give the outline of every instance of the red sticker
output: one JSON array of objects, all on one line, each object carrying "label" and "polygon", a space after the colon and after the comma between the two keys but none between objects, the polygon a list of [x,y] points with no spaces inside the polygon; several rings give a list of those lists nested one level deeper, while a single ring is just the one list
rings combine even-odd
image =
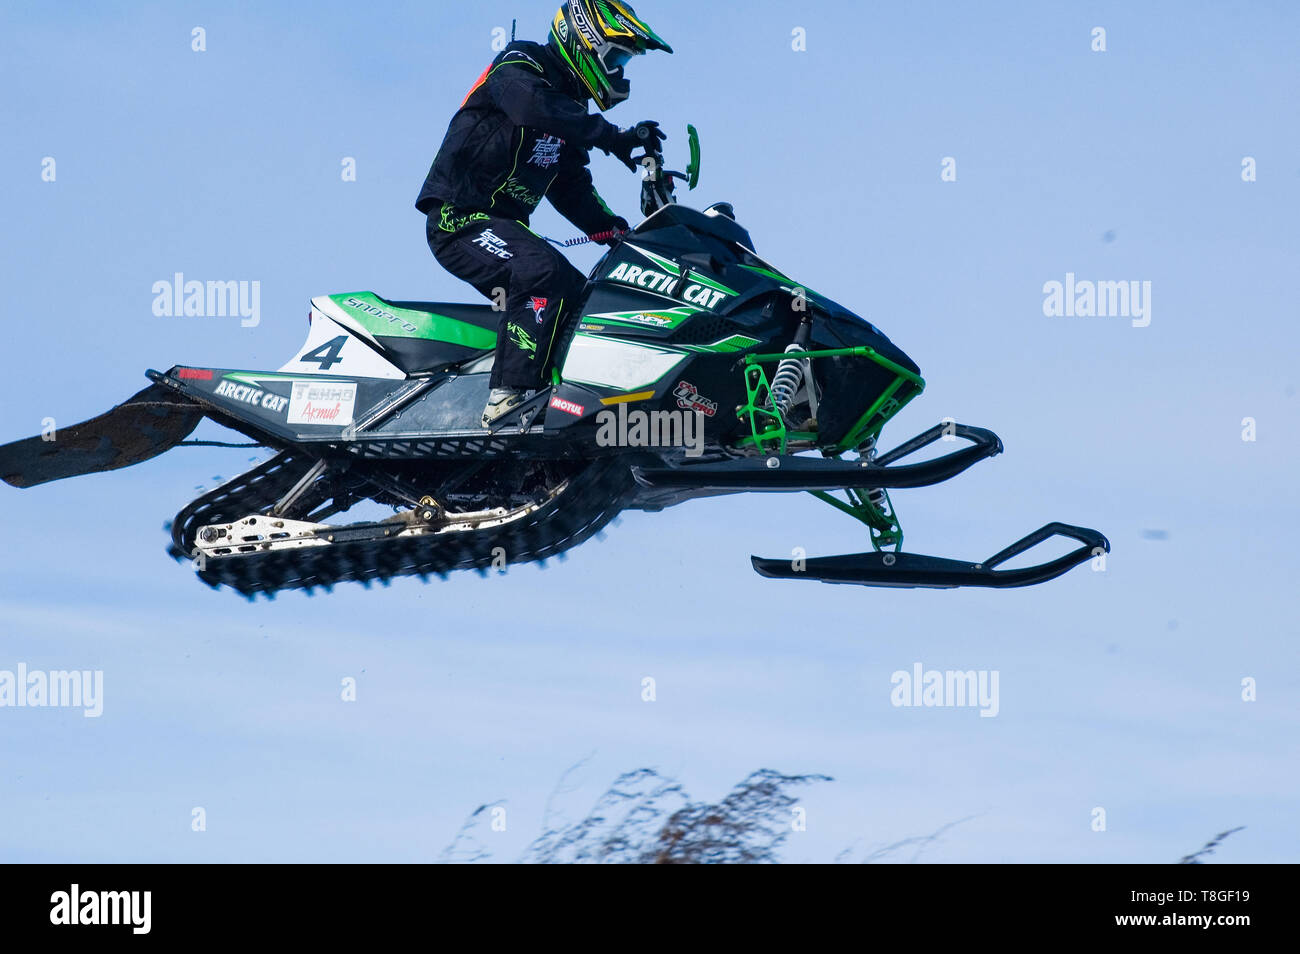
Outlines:
[{"label": "red sticker", "polygon": [[541,324],[543,320],[543,313],[548,303],[548,299],[544,297],[531,297],[529,305],[535,316],[537,323]]},{"label": "red sticker", "polygon": [[179,368],[177,374],[178,378],[182,379],[197,380],[212,380],[214,375],[213,370],[186,368]]},{"label": "red sticker", "polygon": [[582,417],[586,411],[583,406],[571,401],[560,398],[553,395],[548,406],[578,417]]},{"label": "red sticker", "polygon": [[703,396],[693,384],[683,380],[679,381],[673,393],[677,400],[678,407],[685,410],[701,413],[706,417],[713,417],[716,413],[718,407],[717,402]]}]

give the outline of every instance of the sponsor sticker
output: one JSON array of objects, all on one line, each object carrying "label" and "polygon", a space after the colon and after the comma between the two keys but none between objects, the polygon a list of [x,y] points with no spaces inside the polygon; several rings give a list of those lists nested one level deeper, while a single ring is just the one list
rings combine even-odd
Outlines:
[{"label": "sponsor sticker", "polygon": [[505,261],[513,257],[513,253],[508,250],[508,244],[506,240],[496,235],[490,227],[483,230],[472,243]]},{"label": "sponsor sticker", "polygon": [[684,380],[679,382],[673,392],[679,408],[698,412],[707,417],[713,417],[717,411],[717,402],[702,396],[694,385]]},{"label": "sponsor sticker", "polygon": [[547,168],[559,162],[561,149],[565,141],[548,133],[536,138],[528,164],[543,168]]},{"label": "sponsor sticker", "polygon": [[352,425],[357,387],[356,382],[328,382],[294,381],[289,404],[287,423],[343,426]]},{"label": "sponsor sticker", "polygon": [[549,403],[549,407],[559,410],[574,416],[581,417],[585,414],[585,410],[583,406],[574,402],[553,395]]},{"label": "sponsor sticker", "polygon": [[349,297],[343,302],[346,306],[363,312],[377,318],[385,320],[391,325],[396,325],[409,334],[414,334],[418,330],[414,324],[404,320],[382,308],[370,304],[355,297]]},{"label": "sponsor sticker", "polygon": [[214,390],[215,395],[223,397],[253,406],[260,407],[277,414],[283,411],[289,399],[250,385],[242,384],[227,379],[221,381]]},{"label": "sponsor sticker", "polygon": [[649,290],[669,295],[673,294],[678,284],[678,279],[670,274],[627,264],[621,262],[606,276],[607,280],[617,281]]},{"label": "sponsor sticker", "polygon": [[544,297],[538,297],[534,296],[530,298],[529,306],[535,315],[536,321],[540,325],[543,321],[543,313],[548,303],[548,299]]},{"label": "sponsor sticker", "polygon": [[690,284],[685,289],[682,295],[682,299],[710,310],[715,309],[727,296],[724,292],[712,289],[701,284]]},{"label": "sponsor sticker", "polygon": [[652,325],[658,327],[664,327],[669,326],[672,322],[671,317],[660,314],[650,313],[629,313],[624,316],[626,320],[641,324]]},{"label": "sponsor sticker", "polygon": [[594,49],[601,47],[604,39],[598,35],[588,20],[581,4],[568,4],[569,11],[579,32],[586,41],[588,47]]}]

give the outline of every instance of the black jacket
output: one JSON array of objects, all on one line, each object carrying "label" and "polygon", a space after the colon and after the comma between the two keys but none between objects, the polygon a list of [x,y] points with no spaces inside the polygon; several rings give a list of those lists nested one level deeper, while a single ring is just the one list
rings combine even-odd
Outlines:
[{"label": "black jacket", "polygon": [[511,43],[482,74],[454,116],[415,205],[425,215],[445,203],[455,206],[457,212],[485,212],[526,223],[543,196],[566,218],[588,235],[627,225],[604,204],[594,187],[588,166],[590,148],[606,144],[617,128],[600,116],[587,113],[586,97],[577,87],[577,81],[548,46],[522,41]]}]

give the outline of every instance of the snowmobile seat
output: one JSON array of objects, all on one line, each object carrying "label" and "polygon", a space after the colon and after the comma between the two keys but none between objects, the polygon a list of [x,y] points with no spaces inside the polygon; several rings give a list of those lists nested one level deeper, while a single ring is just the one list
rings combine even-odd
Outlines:
[{"label": "snowmobile seat", "polygon": [[455,319],[496,333],[499,327],[501,312],[495,310],[491,304],[484,304],[402,301],[390,301],[390,304],[400,308],[423,312],[433,315]]},{"label": "snowmobile seat", "polygon": [[[397,308],[424,313],[439,320],[436,326],[447,332],[440,338],[379,336],[379,341],[389,359],[403,371],[409,374],[436,370],[482,357],[493,350],[500,323],[501,313],[488,304],[400,301],[380,299]],[[470,326],[470,334],[457,334],[457,325]],[[483,331],[492,333],[492,347],[480,347],[488,342]]]}]

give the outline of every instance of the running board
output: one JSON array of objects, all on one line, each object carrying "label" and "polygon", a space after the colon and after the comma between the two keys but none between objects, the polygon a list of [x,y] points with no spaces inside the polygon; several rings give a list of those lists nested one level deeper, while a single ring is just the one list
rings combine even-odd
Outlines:
[{"label": "running board", "polygon": [[[1002,452],[1002,444],[996,433],[983,428],[949,423],[937,425],[868,463],[787,455],[737,459],[720,462],[632,468],[635,479],[643,487],[654,489],[696,489],[731,492],[788,492],[844,489],[907,488],[932,485],[950,479],[978,462]],[[915,464],[891,465],[925,447],[949,436],[970,441],[971,445],[934,459]]]},{"label": "running board", "polygon": [[[967,586],[1002,588],[1029,586],[1055,579],[1072,568],[1111,550],[1106,536],[1095,530],[1053,522],[1028,535],[981,563],[969,563],[957,560],[900,552],[876,552],[814,558],[802,560],[751,558],[755,571],[766,577],[781,579],[811,579],[828,583],[891,587],[953,588]],[[997,566],[1057,535],[1077,540],[1082,546],[1056,559],[1033,566],[999,571]]]}]

